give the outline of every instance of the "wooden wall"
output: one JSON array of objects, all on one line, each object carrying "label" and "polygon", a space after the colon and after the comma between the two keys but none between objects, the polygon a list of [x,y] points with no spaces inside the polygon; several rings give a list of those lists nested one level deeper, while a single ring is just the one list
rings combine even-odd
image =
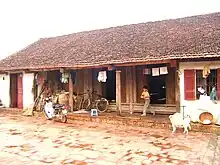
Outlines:
[{"label": "wooden wall", "polygon": [[[148,84],[147,83],[147,76],[143,74],[143,72],[144,66],[135,66],[137,67],[131,66],[133,67],[123,67],[117,68],[122,71],[121,72],[121,98],[122,103],[129,103],[130,105],[134,103],[143,103],[144,101],[140,97],[142,90],[143,86]],[[105,83],[101,83],[97,81],[98,72],[102,70],[103,69],[86,69],[82,70],[78,70],[76,76],[76,83],[74,86],[74,92],[82,93],[86,91],[88,89],[92,91],[97,91],[99,95],[100,94],[104,96],[104,93]],[[169,73],[166,78],[166,96],[167,100],[166,104],[175,104],[176,100],[175,87],[175,75],[175,68],[169,68],[168,71]]]},{"label": "wooden wall", "polygon": [[78,93],[83,93],[87,91],[85,90],[96,91],[97,91],[97,93],[102,95],[104,94],[103,87],[103,83],[98,82],[97,78],[98,74],[98,72],[102,69],[84,69],[80,70],[77,70],[76,79],[76,84],[74,86],[75,89],[73,90],[76,91]]},{"label": "wooden wall", "polygon": [[126,95],[127,91],[126,82],[126,68],[125,67],[122,67],[118,69],[121,70],[121,102],[124,103],[126,102]]},{"label": "wooden wall", "polygon": [[94,70],[90,69],[85,69],[84,72],[84,92],[86,92],[88,90],[92,91],[93,87],[93,79],[92,81],[93,77],[93,72],[92,71]]},{"label": "wooden wall", "polygon": [[176,85],[175,80],[175,70],[177,69],[173,68],[168,68],[168,75],[166,77],[166,104],[175,104],[175,83]]},{"label": "wooden wall", "polygon": [[93,91],[97,91],[98,94],[103,95],[104,94],[102,88],[103,88],[103,84],[99,82],[98,83],[97,77],[100,70],[101,72],[101,69],[93,69],[92,71],[93,77],[92,77]]},{"label": "wooden wall", "polygon": [[137,103],[144,103],[144,100],[140,98],[142,91],[144,85],[147,85],[147,79],[146,75],[143,74],[143,70],[144,68],[143,66],[140,66],[136,67],[136,74],[137,90],[137,97],[136,95],[137,99]]},{"label": "wooden wall", "polygon": [[84,70],[77,70],[76,75],[76,82],[73,88],[74,88],[73,91],[79,93],[83,93],[84,91]]}]

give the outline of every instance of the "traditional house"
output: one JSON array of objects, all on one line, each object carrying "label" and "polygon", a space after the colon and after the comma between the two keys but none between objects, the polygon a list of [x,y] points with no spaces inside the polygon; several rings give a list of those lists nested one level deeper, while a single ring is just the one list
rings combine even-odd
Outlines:
[{"label": "traditional house", "polygon": [[[0,97],[6,106],[22,108],[27,106],[32,103],[39,92],[40,87],[35,82],[36,76],[40,82],[43,78],[60,81],[60,72],[67,71],[72,74],[73,79],[69,79],[69,84],[63,86],[64,89],[77,92],[83,92],[88,89],[95,90],[106,98],[112,101],[109,107],[110,110],[120,110],[130,112],[142,111],[143,102],[140,98],[143,85],[148,85],[151,96],[151,108],[155,108],[157,113],[171,113],[179,111],[181,105],[191,104],[192,100],[196,100],[196,89],[203,78],[201,77],[204,66],[208,65],[211,70],[209,76],[205,81],[212,85],[217,84],[218,95],[220,92],[220,59],[220,13],[210,13],[212,14],[201,15],[177,19],[135,24],[77,33],[68,35],[41,39],[22,50],[4,59],[0,63],[0,86],[1,90]],[[107,81],[101,84],[97,79],[100,71],[106,71]],[[209,86],[206,91],[210,92]],[[54,86],[60,85],[55,83]]]}]

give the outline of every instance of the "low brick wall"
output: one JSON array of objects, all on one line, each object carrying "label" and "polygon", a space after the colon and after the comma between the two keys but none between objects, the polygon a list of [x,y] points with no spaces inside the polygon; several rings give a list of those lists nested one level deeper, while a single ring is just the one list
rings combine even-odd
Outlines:
[{"label": "low brick wall", "polygon": [[116,125],[131,126],[145,127],[156,128],[171,128],[171,126],[170,124],[166,122],[162,122],[158,121],[156,122],[151,120],[147,120],[136,118],[123,117],[115,116],[104,116],[92,117],[85,115],[75,115],[69,114],[68,117],[68,119],[75,120],[91,122],[102,123],[112,124]]},{"label": "low brick wall", "polygon": [[20,114],[24,112],[23,109],[13,108],[0,108],[0,112],[6,113],[9,112],[7,113],[12,113],[12,114],[16,113]]},{"label": "low brick wall", "polygon": [[[104,116],[92,117],[87,114],[88,115],[82,114],[69,114],[67,119],[74,120],[90,122],[103,123],[118,125],[126,126],[141,127],[145,127],[159,129],[172,129],[171,124],[168,118],[168,115],[166,119],[165,117],[167,116],[161,117],[161,120],[158,116],[156,121],[153,116],[148,117],[150,118],[140,117],[131,117],[111,116]],[[199,123],[191,123],[192,131],[199,132],[214,133],[220,135],[220,126],[214,125],[203,125]]]},{"label": "low brick wall", "polygon": [[[90,115],[86,114],[75,114],[69,113],[68,116],[68,120],[75,120],[89,122],[104,123],[117,125],[126,126],[141,127],[145,127],[159,129],[172,129],[171,126],[170,122],[168,118],[168,115],[159,115],[151,116],[153,115],[148,115],[145,117],[140,117],[140,114],[130,116],[127,114],[123,116],[119,116],[115,113],[111,112],[113,113],[105,113],[101,116],[95,117],[91,117]],[[191,123],[192,131],[199,132],[214,133],[218,135],[220,135],[220,126],[214,125],[204,125],[197,123]],[[21,114],[22,116],[23,110],[21,109],[10,108],[4,109],[6,108],[0,108],[0,112],[7,114],[8,113],[12,113]],[[34,112],[34,116],[37,117],[43,117],[44,119],[43,113],[38,112]]]}]

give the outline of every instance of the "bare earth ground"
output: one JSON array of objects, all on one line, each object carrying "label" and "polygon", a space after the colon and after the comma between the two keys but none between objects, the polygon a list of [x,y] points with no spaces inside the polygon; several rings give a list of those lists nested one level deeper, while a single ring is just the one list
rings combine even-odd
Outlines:
[{"label": "bare earth ground", "polygon": [[48,121],[39,117],[25,117],[18,114],[12,114],[0,113],[0,165],[22,165],[26,164],[30,165],[59,164],[72,164],[85,165],[89,164],[100,165],[112,165],[116,164],[121,165],[127,165],[156,164],[160,165],[171,164],[191,164],[200,165],[205,164],[209,165],[216,164],[216,165],[220,164],[220,138],[214,134],[210,134],[190,132],[187,136],[183,135],[183,129],[179,130],[176,134],[172,135],[170,130],[151,129],[147,128],[121,127],[113,125],[84,122],[74,121],[68,124],[63,124],[58,122]]}]

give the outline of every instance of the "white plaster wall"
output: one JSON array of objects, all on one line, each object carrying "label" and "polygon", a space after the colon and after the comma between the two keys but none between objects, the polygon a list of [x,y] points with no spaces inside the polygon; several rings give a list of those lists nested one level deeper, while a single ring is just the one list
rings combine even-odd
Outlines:
[{"label": "white plaster wall", "polygon": [[34,74],[35,73],[27,73],[23,74],[23,107],[24,109],[28,107],[29,106],[34,103],[34,95],[32,91],[33,86]]},{"label": "white plaster wall", "polygon": [[5,74],[0,74],[0,97],[4,106],[9,107],[10,105],[10,76]]},{"label": "white plaster wall", "polygon": [[[195,100],[193,101],[188,101],[184,99],[184,70],[187,69],[194,69],[201,70],[203,69],[205,65],[210,64],[210,69],[215,69],[220,68],[220,60],[218,61],[214,61],[196,62],[182,62],[179,64],[180,78],[180,105],[182,106],[186,106],[185,111],[185,113],[192,113],[201,108],[202,108],[206,109],[207,107],[211,110],[209,111],[215,111],[215,113],[219,113],[220,114],[220,102],[217,103],[219,104],[211,104],[208,100],[206,101]],[[182,113],[182,109],[181,107],[181,111]],[[219,110],[217,110],[218,108]],[[213,107],[210,107],[211,106]]]}]

